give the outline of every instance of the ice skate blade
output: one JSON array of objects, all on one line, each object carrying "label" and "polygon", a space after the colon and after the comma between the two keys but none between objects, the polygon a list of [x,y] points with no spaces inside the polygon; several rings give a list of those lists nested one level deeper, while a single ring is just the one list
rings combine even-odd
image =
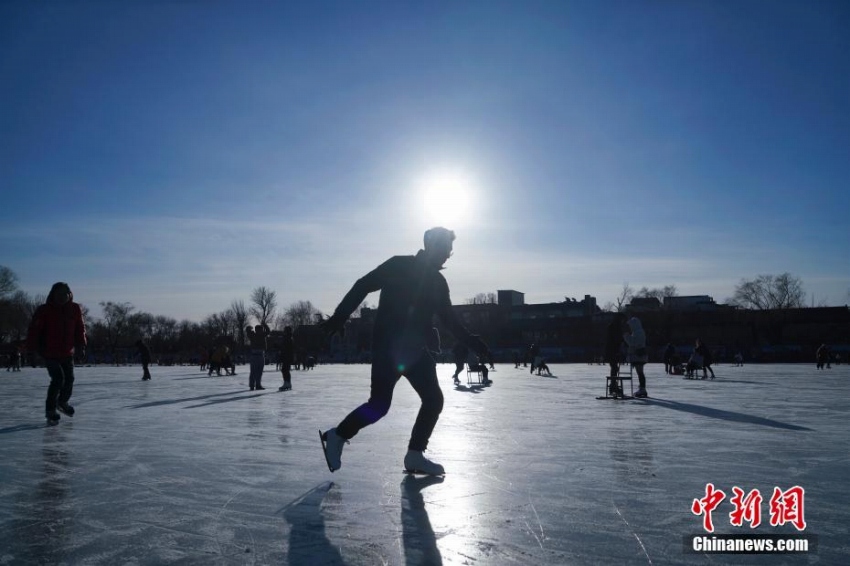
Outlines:
[{"label": "ice skate blade", "polygon": [[418,476],[439,477],[441,478],[445,476],[445,472],[437,474],[433,474],[428,472],[416,469],[408,469],[403,469],[403,473],[410,476]]},{"label": "ice skate blade", "polygon": [[326,437],[324,432],[319,429],[320,442],[321,444],[328,468],[331,473],[335,472],[335,468],[332,467],[327,455],[326,441]]}]

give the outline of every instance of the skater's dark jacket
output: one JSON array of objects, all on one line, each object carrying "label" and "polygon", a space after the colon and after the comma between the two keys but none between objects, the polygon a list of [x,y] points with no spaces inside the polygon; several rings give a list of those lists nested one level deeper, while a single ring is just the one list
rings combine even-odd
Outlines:
[{"label": "skater's dark jacket", "polygon": [[144,364],[149,364],[152,358],[150,349],[142,340],[138,340],[135,344],[140,355],[141,361]]},{"label": "skater's dark jacket", "polygon": [[87,343],[87,337],[82,312],[79,304],[73,302],[73,295],[68,288],[70,299],[66,304],[59,304],[56,300],[57,293],[67,288],[58,288],[54,285],[45,303],[36,309],[28,331],[27,344],[29,352],[38,352],[44,359],[60,359],[73,357],[76,347],[85,347]]},{"label": "skater's dark jacket", "polygon": [[373,332],[372,348],[374,357],[384,359],[388,356],[399,366],[411,365],[420,358],[433,331],[433,315],[437,315],[448,330],[460,341],[477,351],[486,351],[486,347],[477,336],[472,335],[461,323],[452,309],[448,284],[439,270],[428,262],[424,250],[420,250],[415,256],[394,256],[357,281],[338,306],[333,317],[345,321],[372,291],[381,291]]}]

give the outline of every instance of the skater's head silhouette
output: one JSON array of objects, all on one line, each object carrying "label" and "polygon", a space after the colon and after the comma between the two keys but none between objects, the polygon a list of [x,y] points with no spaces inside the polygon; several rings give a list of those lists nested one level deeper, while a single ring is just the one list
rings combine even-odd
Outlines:
[{"label": "skater's head silhouette", "polygon": [[64,282],[57,282],[52,287],[48,295],[47,303],[55,303],[61,305],[65,304],[73,299],[73,294],[68,284]]},{"label": "skater's head silhouette", "polygon": [[442,227],[435,227],[426,231],[424,235],[424,251],[430,263],[439,269],[452,254],[452,248],[455,237],[454,232]]}]

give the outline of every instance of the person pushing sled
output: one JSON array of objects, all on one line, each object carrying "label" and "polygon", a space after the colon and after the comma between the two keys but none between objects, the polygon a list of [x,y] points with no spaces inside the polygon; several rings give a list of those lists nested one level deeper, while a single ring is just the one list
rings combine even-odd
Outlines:
[{"label": "person pushing sled", "polygon": [[344,323],[370,292],[381,291],[373,330],[372,345],[371,390],[369,400],[351,412],[335,427],[319,433],[327,464],[331,472],[340,469],[343,446],[363,428],[375,423],[388,413],[395,385],[404,375],[419,396],[422,403],[412,430],[404,463],[405,472],[440,476],[445,473],[444,467],[423,455],[443,407],[443,395],[437,379],[436,364],[429,351],[428,343],[433,333],[433,315],[437,315],[445,327],[460,341],[484,357],[489,355],[489,349],[479,337],[470,333],[461,323],[452,309],[448,285],[440,271],[452,252],[454,231],[435,226],[424,233],[424,248],[414,256],[394,256],[357,281],[330,317],[320,324],[328,335],[344,332]]}]

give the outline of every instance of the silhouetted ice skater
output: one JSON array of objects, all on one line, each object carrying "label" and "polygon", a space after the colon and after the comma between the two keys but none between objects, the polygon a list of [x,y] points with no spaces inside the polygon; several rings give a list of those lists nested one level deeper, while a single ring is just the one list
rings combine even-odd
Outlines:
[{"label": "silhouetted ice skater", "polygon": [[[620,353],[624,344],[623,332],[625,316],[621,313],[615,313],[606,330],[606,340],[604,348],[604,360],[609,366],[609,377],[614,378],[618,377],[619,373]],[[623,393],[619,386],[617,381],[611,378],[609,388],[609,395],[613,397],[623,396]]]},{"label": "silhouetted ice skater", "polygon": [[648,359],[646,344],[646,336],[640,320],[635,317],[631,317],[627,322],[630,331],[624,335],[624,339],[628,347],[628,360],[632,367],[637,372],[639,383],[639,387],[634,396],[640,398],[647,397],[646,382],[644,371],[644,366]]},{"label": "silhouetted ice skater", "polygon": [[469,353],[468,347],[462,342],[458,341],[452,350],[456,367],[453,377],[453,381],[456,385],[460,383],[459,375],[464,369]]},{"label": "silhouetted ice skater", "polygon": [[395,385],[402,376],[406,377],[419,396],[422,403],[411,433],[404,464],[408,472],[440,475],[444,473],[443,466],[428,459],[423,455],[443,407],[443,395],[438,382],[435,362],[427,348],[435,313],[454,337],[484,357],[490,353],[485,343],[477,336],[471,334],[459,321],[452,308],[448,284],[440,271],[452,252],[454,232],[438,226],[425,232],[423,249],[414,256],[394,256],[357,281],[338,306],[332,316],[321,324],[329,335],[344,331],[344,323],[370,292],[381,291],[380,298],[373,329],[371,379],[371,391],[369,401],[354,410],[335,427],[320,434],[328,467],[332,472],[340,468],[343,446],[363,428],[380,420],[389,410]]},{"label": "silhouetted ice skater", "polygon": [[73,391],[74,375],[74,354],[84,357],[87,338],[81,307],[73,301],[73,294],[68,284],[63,282],[57,282],[52,287],[45,303],[36,309],[28,330],[27,341],[28,352],[37,352],[44,358],[47,370],[51,379],[46,398],[46,417],[49,425],[56,425],[60,419],[57,409],[68,416],[74,416],[75,409],[68,403]]},{"label": "silhouetted ice skater", "polygon": [[250,342],[251,349],[250,362],[249,385],[250,390],[265,390],[261,383],[263,373],[265,364],[265,352],[267,348],[267,339],[271,331],[266,323],[256,325],[253,329],[250,325],[246,327],[246,334]]},{"label": "silhouetted ice skater", "polygon": [[283,380],[283,384],[278,391],[292,390],[291,377],[291,366],[293,362],[294,354],[294,347],[293,332],[291,326],[286,326],[283,331],[280,352],[280,366]]},{"label": "silhouetted ice skater", "polygon": [[149,347],[140,338],[135,344],[140,355],[143,371],[143,375],[142,380],[151,380],[151,375],[149,369],[149,365],[151,362],[151,353]]}]

